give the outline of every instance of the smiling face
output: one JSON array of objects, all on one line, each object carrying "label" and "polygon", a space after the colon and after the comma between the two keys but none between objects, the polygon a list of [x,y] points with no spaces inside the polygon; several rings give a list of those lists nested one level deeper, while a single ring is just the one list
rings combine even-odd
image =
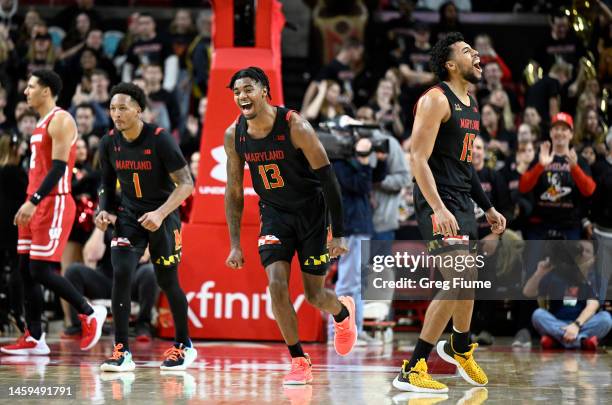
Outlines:
[{"label": "smiling face", "polygon": [[265,107],[268,93],[266,88],[255,80],[249,77],[245,77],[236,80],[233,87],[234,97],[235,102],[241,111],[242,115],[248,120],[254,119],[257,115]]},{"label": "smiling face", "polygon": [[568,147],[571,140],[573,136],[573,132],[567,124],[560,122],[553,125],[550,131],[550,134],[553,146],[558,147]]},{"label": "smiling face", "polygon": [[458,73],[460,77],[471,83],[478,83],[482,77],[482,69],[480,65],[480,60],[478,52],[471,47],[470,45],[463,41],[455,42],[451,47],[451,53],[449,61],[445,62],[450,73],[454,72]]},{"label": "smiling face", "polygon": [[472,153],[472,164],[477,168],[481,168],[484,163],[485,151],[485,146],[483,141],[481,137],[476,137],[473,142]]},{"label": "smiling face", "polygon": [[138,122],[140,118],[141,109],[137,102],[128,95],[119,93],[113,96],[110,105],[110,112],[111,118],[116,128],[120,131],[125,131],[134,127]]}]

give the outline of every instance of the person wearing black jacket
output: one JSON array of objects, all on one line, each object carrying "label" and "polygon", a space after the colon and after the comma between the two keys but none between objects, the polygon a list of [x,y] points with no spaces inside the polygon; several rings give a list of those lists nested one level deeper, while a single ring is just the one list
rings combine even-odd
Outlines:
[{"label": "person wearing black jacket", "polygon": [[11,135],[1,134],[0,139],[0,226],[3,231],[0,234],[0,272],[2,272],[2,281],[0,285],[4,284],[4,272],[8,273],[6,290],[9,300],[9,305],[0,310],[0,324],[7,321],[4,309],[9,308],[11,314],[21,332],[25,332],[25,324],[22,318],[23,310],[22,306],[23,298],[23,288],[21,276],[17,264],[18,259],[17,250],[17,228],[13,223],[15,215],[26,197],[26,190],[28,182],[27,174],[20,163],[19,138],[16,134]]},{"label": "person wearing black jacket", "polygon": [[593,169],[595,181],[597,186],[594,194],[590,218],[593,223],[592,228],[593,239],[597,241],[597,247],[596,274],[598,278],[599,296],[606,297],[606,291],[610,277],[610,272],[609,267],[612,262],[612,204],[609,202],[612,201],[612,130],[606,138],[607,155],[603,161],[596,163]]}]

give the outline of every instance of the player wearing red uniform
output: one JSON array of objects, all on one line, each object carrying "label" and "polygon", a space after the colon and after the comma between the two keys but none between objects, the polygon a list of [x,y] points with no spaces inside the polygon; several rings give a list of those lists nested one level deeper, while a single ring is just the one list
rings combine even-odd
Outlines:
[{"label": "player wearing red uniform", "polygon": [[107,311],[103,306],[91,306],[69,281],[57,274],[59,263],[71,229],[75,214],[75,204],[71,194],[71,179],[75,161],[77,133],[75,120],[65,111],[55,105],[55,100],[61,89],[63,83],[57,74],[49,70],[40,70],[32,73],[24,92],[29,106],[38,112],[40,119],[31,137],[30,145],[31,153],[27,199],[17,212],[14,222],[18,227],[18,247],[20,272],[23,278],[27,329],[24,335],[19,338],[16,344],[5,346],[0,349],[3,353],[21,355],[44,355],[50,353],[41,326],[41,317],[43,306],[42,285],[70,303],[80,314],[82,326],[81,350],[88,350],[98,342]]}]

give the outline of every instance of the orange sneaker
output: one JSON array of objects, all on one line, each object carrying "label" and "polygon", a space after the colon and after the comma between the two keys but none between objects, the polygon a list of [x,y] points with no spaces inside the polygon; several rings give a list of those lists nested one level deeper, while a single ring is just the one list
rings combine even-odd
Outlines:
[{"label": "orange sneaker", "polygon": [[292,362],[291,369],[290,373],[286,375],[283,379],[283,385],[304,385],[309,383],[313,381],[312,372],[312,367],[309,355],[305,353],[305,357],[298,357],[292,358]]},{"label": "orange sneaker", "polygon": [[357,332],[355,320],[355,304],[352,297],[344,296],[338,298],[339,300],[347,309],[349,313],[349,317],[338,323],[334,321],[334,331],[335,329],[334,346],[337,354],[341,356],[346,356],[351,352],[357,340]]}]

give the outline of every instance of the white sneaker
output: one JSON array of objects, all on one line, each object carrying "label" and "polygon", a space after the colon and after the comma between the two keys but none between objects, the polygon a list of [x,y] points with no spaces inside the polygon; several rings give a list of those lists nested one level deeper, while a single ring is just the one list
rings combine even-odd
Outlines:
[{"label": "white sneaker", "polygon": [[197,350],[193,347],[186,347],[182,344],[178,347],[173,346],[164,353],[165,358],[160,367],[161,370],[165,370],[172,371],[170,370],[182,371],[186,370],[189,366],[189,365],[193,363],[197,357]]},{"label": "white sneaker", "polygon": [[98,342],[101,336],[103,326],[107,316],[107,308],[101,305],[93,305],[92,307],[94,312],[89,316],[82,314],[78,315],[81,321],[82,336],[80,344],[81,350],[89,350]]},{"label": "white sneaker", "polygon": [[0,348],[3,353],[13,355],[46,355],[50,353],[50,349],[46,343],[45,338],[46,334],[42,332],[40,339],[37,340],[31,336],[28,330],[26,330],[24,335],[19,338],[15,344],[4,346]]}]

